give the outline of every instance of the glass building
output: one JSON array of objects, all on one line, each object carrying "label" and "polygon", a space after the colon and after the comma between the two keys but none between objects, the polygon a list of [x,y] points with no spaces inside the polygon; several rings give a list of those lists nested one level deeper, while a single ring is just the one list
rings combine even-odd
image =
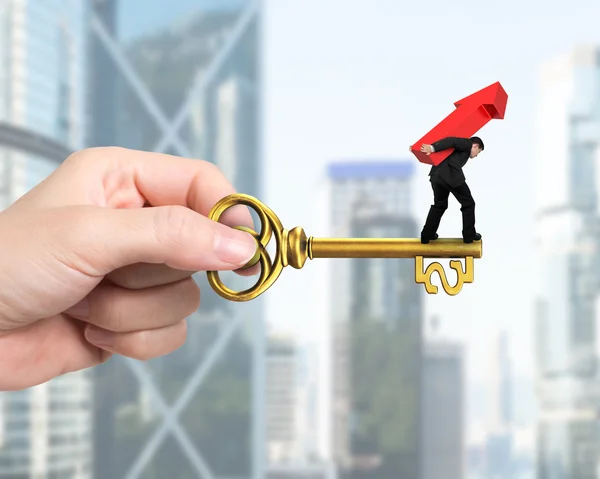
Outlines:
[{"label": "glass building", "polygon": [[[338,470],[338,477],[359,478],[420,477],[420,427],[422,312],[422,291],[414,281],[414,261],[398,259],[330,259],[329,284],[331,333],[331,417],[333,422],[330,433],[331,451]],[[330,235],[336,237],[416,237],[418,231],[411,210],[411,184],[415,164],[409,161],[384,160],[368,162],[341,161],[330,164],[328,171],[330,203]],[[387,364],[384,369],[375,364]]]},{"label": "glass building", "polygon": [[[0,5],[0,210],[5,208],[49,175],[71,152],[84,146],[86,126],[86,63],[88,2],[83,0],[48,2],[41,0],[11,0]],[[92,459],[91,424],[91,382],[89,372],[79,372],[57,378],[45,384],[21,391],[0,393],[0,432],[0,478],[20,479],[39,478],[90,478]]]},{"label": "glass building", "polygon": [[[238,191],[260,197],[261,187],[258,174],[261,168],[261,5],[251,0],[158,0],[141,4],[136,0],[96,0],[91,23],[89,89],[95,93],[90,100],[90,126],[87,138],[91,146],[113,145],[207,160],[219,166]],[[184,346],[171,355],[144,362],[115,358],[94,370],[94,469],[96,478],[235,477],[263,478],[266,458],[265,416],[265,350],[263,302],[261,298],[247,303],[229,303],[212,291],[203,272],[195,277],[202,290],[201,308],[188,319],[188,338]],[[225,284],[235,289],[246,289],[255,278],[242,278],[223,274]]]},{"label": "glass building", "polygon": [[586,479],[600,477],[598,450],[600,446],[598,412],[600,401],[598,374],[597,306],[598,294],[598,209],[600,121],[600,50],[593,48],[580,48],[545,65],[540,80],[537,126],[535,189],[537,211],[535,245],[537,252],[536,303],[536,322],[538,393],[540,412],[538,427],[538,479]]}]

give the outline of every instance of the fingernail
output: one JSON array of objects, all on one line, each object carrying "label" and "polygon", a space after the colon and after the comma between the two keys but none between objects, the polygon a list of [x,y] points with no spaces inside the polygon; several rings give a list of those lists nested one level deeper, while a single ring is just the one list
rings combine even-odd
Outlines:
[{"label": "fingernail", "polygon": [[64,312],[67,314],[79,318],[86,318],[89,316],[90,308],[89,299],[85,298]]},{"label": "fingernail", "polygon": [[114,340],[114,333],[94,326],[89,326],[86,330],[85,336],[88,341],[93,344],[100,347],[109,347],[113,344]]},{"label": "fingernail", "polygon": [[244,265],[253,258],[256,251],[256,242],[250,234],[231,229],[229,231],[220,233],[215,236],[215,245],[214,243],[215,254],[220,261],[236,265]]}]

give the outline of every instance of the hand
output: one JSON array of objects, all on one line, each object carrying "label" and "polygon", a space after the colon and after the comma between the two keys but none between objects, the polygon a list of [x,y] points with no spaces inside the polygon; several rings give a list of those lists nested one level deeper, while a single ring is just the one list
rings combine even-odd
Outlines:
[{"label": "hand", "polygon": [[433,149],[432,145],[424,144],[423,144],[419,150],[427,155],[431,155],[429,154],[433,153]]},{"label": "hand", "polygon": [[[249,210],[241,205],[226,211],[220,224],[205,217],[219,199],[235,191],[219,170],[208,162],[118,148],[96,148],[74,153],[49,177],[0,214],[0,390],[17,390],[43,383],[59,375],[98,365],[114,354],[145,360],[170,353],[182,345],[186,337],[186,318],[199,308],[200,292],[192,277],[193,272],[209,270],[237,270],[253,256],[257,244],[252,236],[227,226],[242,225],[254,228]],[[257,265],[242,274],[256,274]]]}]

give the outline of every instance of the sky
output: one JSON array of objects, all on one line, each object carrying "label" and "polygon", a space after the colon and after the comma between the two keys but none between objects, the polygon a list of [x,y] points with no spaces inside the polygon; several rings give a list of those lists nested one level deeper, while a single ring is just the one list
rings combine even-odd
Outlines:
[{"label": "sky", "polygon": [[[475,261],[475,283],[465,285],[459,296],[427,296],[426,315],[439,314],[444,334],[465,341],[468,347],[468,372],[472,379],[486,378],[489,343],[498,329],[505,327],[510,335],[512,356],[521,374],[527,375],[533,372],[533,246],[532,165],[536,148],[535,127],[536,94],[541,64],[582,44],[600,44],[600,3],[592,1],[552,2],[526,2],[510,0],[495,4],[489,2],[432,0],[415,2],[384,0],[265,0],[265,152],[268,166],[263,201],[273,209],[287,229],[301,225],[309,235],[322,236],[316,229],[319,206],[314,197],[323,181],[326,165],[331,160],[393,158],[418,162],[406,149],[453,110],[453,102],[499,80],[509,96],[505,120],[493,120],[478,132],[486,144],[485,152],[466,166],[465,173],[476,202],[477,228],[484,237],[484,258]],[[315,335],[320,316],[314,312],[315,279],[310,260],[300,272],[287,267],[266,295],[270,321],[307,339]],[[419,224],[425,219],[432,198],[426,166],[419,164],[414,182],[414,214]],[[458,202],[452,199],[439,231],[441,237],[459,237],[462,228]]]}]

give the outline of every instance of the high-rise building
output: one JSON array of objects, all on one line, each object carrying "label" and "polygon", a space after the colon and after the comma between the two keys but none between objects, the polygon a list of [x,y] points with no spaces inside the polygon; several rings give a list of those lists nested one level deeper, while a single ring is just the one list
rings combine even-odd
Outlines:
[{"label": "high-rise building", "polygon": [[423,362],[422,412],[423,423],[422,452],[422,479],[463,479],[465,475],[465,408],[465,363],[463,346],[459,343],[438,337],[427,338],[424,345]]},{"label": "high-rise building", "polygon": [[[94,7],[90,45],[93,60],[90,82],[97,94],[89,109],[92,127],[87,138],[93,146],[112,145],[206,160],[218,165],[238,191],[260,197],[261,141],[261,2],[252,0],[160,0],[140,3],[136,0],[97,0]],[[188,477],[263,477],[266,457],[264,312],[262,297],[248,303],[230,303],[213,292],[203,273],[194,276],[203,291],[200,310],[188,319],[188,341],[174,354],[143,363],[118,357],[95,369],[95,477],[168,477],[175,470]],[[250,279],[224,273],[223,281],[233,289],[245,289]]]},{"label": "high-rise building", "polygon": [[508,337],[506,332],[500,332],[498,335],[492,350],[491,364],[491,368],[489,376],[490,394],[489,398],[491,415],[490,420],[490,428],[496,432],[505,431],[511,426],[512,419],[511,408],[511,395],[512,397],[510,362],[508,351]]},{"label": "high-rise building", "polygon": [[[86,0],[47,2],[15,0],[0,4],[0,209],[4,209],[52,173],[70,152],[83,147],[86,128],[86,26],[88,22],[89,4]],[[90,478],[92,458],[91,435],[91,384],[89,372],[83,371],[62,376],[41,385],[21,391],[0,393],[0,436],[0,478],[23,479],[36,478]]]},{"label": "high-rise building", "polygon": [[281,463],[288,463],[299,459],[297,427],[298,397],[298,367],[297,346],[291,338],[277,336],[268,338],[266,385],[267,383],[266,406],[267,444],[269,465]]},{"label": "high-rise building", "polygon": [[[329,260],[326,272],[330,334],[331,375],[325,382],[332,391],[328,399],[331,409],[332,426],[328,435],[331,445],[329,452],[337,464],[340,477],[418,477],[420,432],[419,415],[421,363],[421,292],[414,282],[414,261],[398,259]],[[411,209],[411,178],[415,163],[391,160],[367,162],[342,161],[330,164],[328,172],[329,235],[341,237],[415,237],[417,233]],[[385,369],[376,365],[385,364]]]},{"label": "high-rise building", "polygon": [[598,235],[598,195],[600,131],[597,126],[599,121],[600,49],[585,46],[549,62],[543,68],[538,88],[539,104],[536,122],[538,130],[535,144],[536,168],[534,174],[537,213],[535,243],[537,260],[536,291],[536,322],[537,376],[539,405],[537,471],[537,479],[578,479],[599,477],[597,452],[600,447],[598,411],[600,400],[598,376],[597,304],[598,292]]},{"label": "high-rise building", "polygon": [[490,361],[490,368],[488,376],[489,392],[489,407],[490,415],[488,425],[488,434],[485,442],[486,454],[486,470],[488,475],[500,479],[512,479],[514,471],[512,454],[513,444],[513,428],[511,408],[511,400],[512,392],[511,383],[510,360],[508,350],[508,337],[506,331],[498,332],[492,347]]}]

